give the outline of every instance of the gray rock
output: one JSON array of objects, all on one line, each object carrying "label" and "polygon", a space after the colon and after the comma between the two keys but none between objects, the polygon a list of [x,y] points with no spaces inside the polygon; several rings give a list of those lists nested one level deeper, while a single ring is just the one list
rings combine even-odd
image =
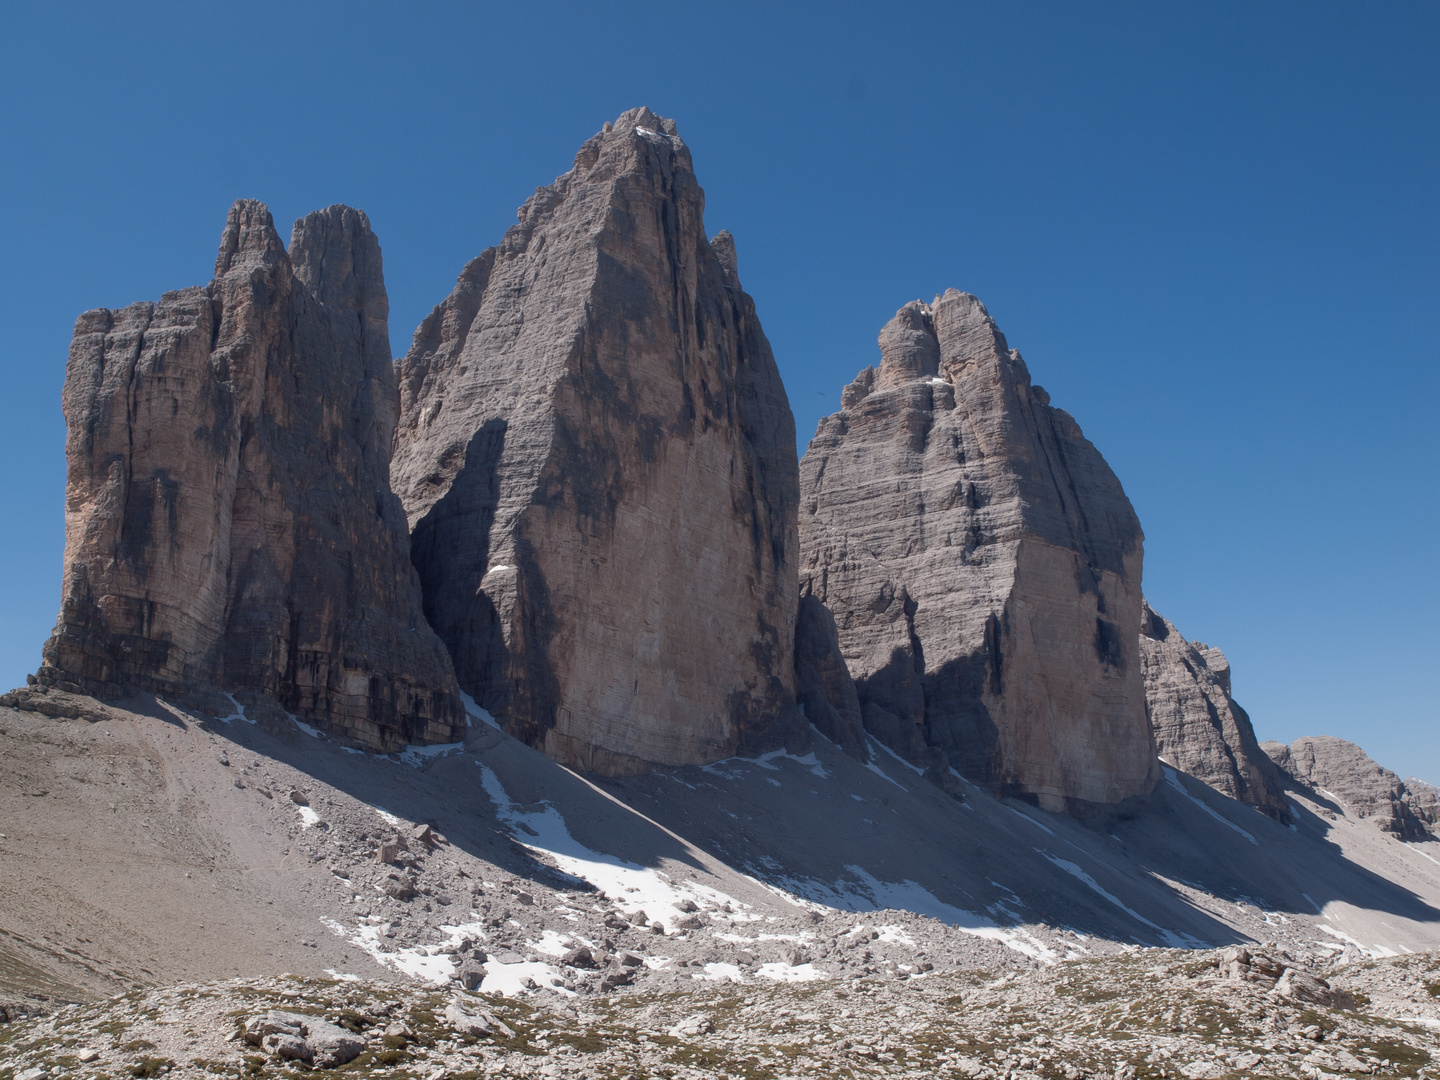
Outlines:
[{"label": "gray rock", "polygon": [[570,950],[562,956],[561,963],[566,966],[583,969],[594,969],[597,965],[593,954],[590,948],[581,946]]},{"label": "gray rock", "polygon": [[834,616],[816,596],[808,595],[801,598],[798,609],[795,638],[795,662],[797,695],[807,718],[819,732],[858,760],[869,761],[869,748],[866,742],[859,698],[841,651]]},{"label": "gray rock", "polygon": [[1356,1006],[1350,994],[1332,989],[1327,981],[1295,968],[1287,967],[1274,986],[1274,992],[1279,996],[1341,1009],[1352,1009]]},{"label": "gray rock", "polygon": [[1324,802],[1328,796],[1337,797],[1356,816],[1370,821],[1383,831],[1403,840],[1428,840],[1433,837],[1425,821],[1416,814],[1410,791],[1395,773],[1378,765],[1357,745],[1333,736],[1301,737],[1288,746],[1275,742],[1261,743],[1261,748],[1289,778],[1313,791]]},{"label": "gray rock", "polygon": [[306,1030],[306,1017],[282,1012],[269,1012],[264,1014],[247,1019],[243,1031],[243,1040],[250,1045],[259,1046],[266,1037],[273,1035],[284,1035],[302,1039]]},{"label": "gray rock", "polygon": [[476,1038],[487,1037],[495,1030],[491,1021],[484,1017],[467,1011],[457,1004],[452,1002],[446,1006],[443,1015],[444,1022],[458,1033]]},{"label": "gray rock", "polygon": [[306,1019],[306,1032],[305,1041],[311,1053],[309,1060],[314,1066],[321,1068],[333,1068],[350,1063],[362,1053],[365,1047],[365,1039],[345,1029],[318,1018],[311,1017]]},{"label": "gray rock", "polygon": [[1411,776],[1403,781],[1408,794],[1407,803],[1416,817],[1433,827],[1440,824],[1440,788]]},{"label": "gray rock", "polygon": [[702,191],[673,122],[637,108],[585,143],[568,172],[526,202],[504,240],[465,267],[453,292],[421,325],[400,368],[401,413],[393,475],[412,527],[413,558],[421,575],[427,615],[454,656],[461,684],[512,733],[566,764],[613,775],[662,766],[702,763],[808,736],[794,704],[793,658],[796,605],[796,473],[793,416],[751,299],[742,291],[729,234],[705,240]]},{"label": "gray rock", "polygon": [[1187,641],[1170,622],[1144,603],[1139,642],[1147,705],[1159,756],[1179,770],[1283,823],[1291,817],[1284,795],[1284,782],[1279,770],[1259,746],[1249,716],[1230,696],[1230,667],[1222,652],[1205,644]]},{"label": "gray rock", "polygon": [[312,1062],[314,1057],[313,1051],[304,1038],[284,1033],[265,1035],[261,1043],[262,1048],[270,1054],[283,1060],[292,1060]]},{"label": "gray rock", "polygon": [[929,305],[916,301],[901,309],[880,334],[881,364],[863,371],[843,392],[841,412],[823,419],[801,463],[801,591],[834,612],[841,652],[855,681],[865,729],[912,762],[942,775],[950,768],[1002,790],[1031,797],[1050,810],[1113,803],[1151,790],[1160,775],[1146,710],[1138,646],[1143,536],[1121,484],[1069,415],[1051,405],[977,298],[951,289]]},{"label": "gray rock", "polygon": [[479,989],[486,975],[484,961],[471,959],[462,962],[457,972],[456,978],[464,989],[468,991],[475,991]]},{"label": "gray rock", "polygon": [[291,789],[289,793],[290,800],[297,805],[302,806],[309,806],[310,804],[307,796],[302,792],[297,789]]},{"label": "gray rock", "polygon": [[396,406],[380,248],[363,213],[336,205],[296,221],[288,255],[263,204],[242,199],[229,212],[212,283],[165,294],[159,302],[85,312],[76,322],[62,399],[67,425],[67,520],[62,609],[38,676],[39,683],[104,696],[118,696],[126,685],[175,694],[206,686],[266,695],[294,714],[376,750],[457,739],[465,717],[446,651],[425,623],[402,510],[388,486]]}]

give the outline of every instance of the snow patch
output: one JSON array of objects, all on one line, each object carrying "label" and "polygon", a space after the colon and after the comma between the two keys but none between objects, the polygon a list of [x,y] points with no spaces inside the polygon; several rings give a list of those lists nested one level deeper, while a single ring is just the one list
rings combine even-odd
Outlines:
[{"label": "snow patch", "polygon": [[[992,919],[945,903],[915,881],[882,882],[857,864],[845,867],[854,880],[841,880],[831,884],[811,880],[785,879],[786,886],[806,905],[837,911],[901,910],[938,919],[969,935],[998,942],[1011,950],[1048,965],[1057,962],[1058,953],[1022,927],[1001,927]],[[780,891],[762,880],[767,887]]]},{"label": "snow patch", "polygon": [[806,982],[829,978],[828,974],[808,963],[792,967],[782,962],[771,962],[760,965],[756,972],[756,976],[779,982]]},{"label": "snow patch", "polygon": [[1096,893],[1137,921],[1156,930],[1169,947],[1189,949],[1206,948],[1205,944],[1188,935],[1180,934],[1162,927],[1136,912],[1117,897],[1100,886],[1093,877],[1075,863],[1052,855],[1040,849],[1034,849],[1050,862],[1075,877]]},{"label": "snow patch", "polygon": [[1034,826],[1042,830],[1053,837],[1055,833],[1050,828],[1026,814],[1012,807],[1006,807],[1014,814]]},{"label": "snow patch", "polygon": [[1167,766],[1161,766],[1167,781],[1186,798],[1202,809],[1206,813],[1222,824],[1238,833],[1250,842],[1258,846],[1258,842],[1253,835],[1217,812],[1202,800],[1196,797],[1186,790],[1179,778],[1176,770]]},{"label": "snow patch", "polygon": [[398,755],[399,759],[412,767],[417,768],[429,761],[465,750],[463,742],[422,745],[407,745],[406,749]]},{"label": "snow patch", "polygon": [[736,964],[712,962],[704,964],[704,974],[698,973],[692,973],[692,979],[704,981],[722,981],[743,982],[744,978],[740,967]]},{"label": "snow patch", "polygon": [[540,810],[525,810],[511,801],[495,772],[477,761],[482,771],[482,784],[495,806],[498,818],[512,827],[511,837],[527,849],[548,855],[562,871],[589,882],[607,895],[644,910],[651,921],[660,921],[668,932],[675,932],[677,922],[689,916],[679,906],[686,901],[704,908],[716,908],[728,903],[736,910],[750,906],[733,897],[693,881],[677,883],[660,870],[643,867],[613,856],[593,851],[573,839],[561,814],[547,802],[538,803]]},{"label": "snow patch", "polygon": [[483,993],[497,993],[510,997],[517,997],[535,989],[546,989],[568,996],[574,996],[575,992],[563,986],[563,975],[555,966],[542,962],[524,962],[504,964],[491,960],[484,964],[486,974],[478,990]]},{"label": "snow patch", "polygon": [[224,722],[228,724],[235,720],[239,720],[252,725],[256,724],[256,721],[246,716],[245,709],[231,693],[227,692],[224,694],[230,701],[236,711],[228,716],[219,718]]},{"label": "snow patch", "polygon": [[321,819],[319,815],[314,809],[309,806],[296,806],[300,818],[302,829],[308,829],[319,823]]},{"label": "snow patch", "polygon": [[312,738],[321,739],[325,737],[320,730],[300,720],[292,714],[287,712],[286,714],[296,727]]},{"label": "snow patch", "polygon": [[[502,727],[488,711],[478,705],[470,694],[461,691],[460,696],[467,714],[479,720],[498,731],[503,731]],[[495,570],[505,570],[509,567],[502,566],[493,568]]]}]

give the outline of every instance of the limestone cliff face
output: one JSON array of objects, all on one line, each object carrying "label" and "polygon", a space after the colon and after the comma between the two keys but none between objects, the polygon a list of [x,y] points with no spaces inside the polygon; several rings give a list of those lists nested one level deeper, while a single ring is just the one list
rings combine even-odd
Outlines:
[{"label": "limestone cliff face", "polygon": [[823,420],[801,463],[801,589],[834,611],[841,649],[858,688],[866,729],[917,764],[946,767],[1057,809],[1109,803],[1150,791],[1160,775],[1146,708],[1139,649],[1143,533],[1118,481],[1069,415],[1051,405],[977,298],[951,289],[929,305],[916,301],[903,307],[880,334],[881,362],[844,389],[841,411]]},{"label": "limestone cliff face", "polygon": [[246,199],[230,209],[211,285],[166,293],[159,302],[85,313],[77,320],[62,400],[67,423],[67,534],[62,609],[40,671],[41,682],[107,694],[127,684],[175,694],[202,686],[262,692],[312,722],[378,750],[453,738],[465,720],[449,657],[424,620],[403,511],[389,487],[388,473],[398,402],[387,328],[388,307],[379,246],[364,214],[336,205],[296,222],[288,255],[263,204]]},{"label": "limestone cliff face", "polygon": [[1189,642],[1165,619],[1145,603],[1142,622],[1140,648],[1147,703],[1159,755],[1164,760],[1232,798],[1252,806],[1276,820],[1287,823],[1290,815],[1284,796],[1284,782],[1274,763],[1260,748],[1247,713],[1230,697],[1230,667],[1221,650],[1198,642]]},{"label": "limestone cliff face", "polygon": [[1288,746],[1274,741],[1261,744],[1261,748],[1292,781],[1315,790],[1322,800],[1333,795],[1357,816],[1369,820],[1382,830],[1402,840],[1432,840],[1426,815],[1429,792],[1423,790],[1412,793],[1396,774],[1380,766],[1355,744],[1335,737],[1320,736],[1299,738]]},{"label": "limestone cliff face", "polygon": [[571,170],[527,201],[501,243],[466,265],[452,294],[422,323],[401,366],[401,414],[393,476],[412,528],[413,557],[423,584],[427,616],[454,656],[460,683],[517,735],[564,762],[606,774],[711,760],[773,741],[802,722],[794,705],[794,633],[797,603],[796,468],[793,416],[752,302],[741,288],[729,234],[706,241],[702,192],[674,123],[640,109],[625,114],[583,145]]}]

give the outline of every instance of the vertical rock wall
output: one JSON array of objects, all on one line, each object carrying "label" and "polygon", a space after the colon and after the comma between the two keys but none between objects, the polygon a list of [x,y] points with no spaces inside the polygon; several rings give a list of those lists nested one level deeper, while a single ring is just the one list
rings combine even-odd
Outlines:
[{"label": "vertical rock wall", "polygon": [[159,302],[85,313],[77,320],[62,400],[67,423],[67,534],[62,609],[39,675],[42,682],[111,695],[129,684],[174,694],[202,686],[261,692],[317,724],[379,750],[453,738],[465,721],[449,657],[424,621],[402,508],[389,487],[389,463],[398,404],[388,340],[388,308],[379,246],[364,214],[336,205],[296,222],[288,255],[263,204],[246,199],[230,209],[211,285],[164,294]]},{"label": "vertical rock wall", "polygon": [[1247,713],[1230,697],[1230,665],[1219,649],[1185,640],[1173,624],[1144,604],[1140,643],[1147,703],[1159,755],[1169,763],[1232,798],[1252,806],[1276,820],[1288,823],[1290,815],[1283,793],[1285,785],[1278,769],[1260,748]]},{"label": "vertical rock wall", "polygon": [[529,200],[500,244],[466,265],[452,294],[420,326],[400,371],[402,407],[393,474],[409,518],[427,615],[453,655],[460,682],[512,732],[564,762],[608,774],[714,759],[771,743],[798,728],[793,669],[796,605],[796,463],[793,416],[752,302],[742,290],[728,233],[706,241],[702,192],[674,123],[640,109],[625,114],[583,145],[571,170]]},{"label": "vertical rock wall", "polygon": [[929,305],[916,301],[903,307],[880,334],[881,362],[845,388],[840,412],[823,419],[801,463],[801,589],[833,611],[844,656],[859,692],[865,729],[919,765],[950,768],[1055,810],[1110,803],[1151,790],[1160,775],[1146,710],[1138,643],[1143,533],[1118,480],[1069,415],[1051,405],[977,298],[951,289]]}]

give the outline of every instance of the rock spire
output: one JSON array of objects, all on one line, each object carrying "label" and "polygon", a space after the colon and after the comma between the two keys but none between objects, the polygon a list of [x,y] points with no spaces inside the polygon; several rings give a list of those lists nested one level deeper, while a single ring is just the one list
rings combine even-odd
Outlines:
[{"label": "rock spire", "polygon": [[529,199],[499,245],[466,264],[451,295],[421,324],[400,369],[401,417],[393,476],[409,517],[428,618],[452,653],[461,685],[515,734],[565,763],[608,774],[713,760],[805,731],[794,701],[794,637],[797,605],[796,466],[793,416],[752,301],[740,287],[733,241],[726,232],[707,242],[701,189],[674,122],[637,108],[583,144],[571,170]]},{"label": "rock spire", "polygon": [[1188,642],[1171,623],[1145,603],[1141,627],[1140,649],[1147,703],[1159,755],[1166,762],[1232,798],[1252,806],[1278,821],[1288,822],[1291,816],[1284,795],[1284,780],[1272,761],[1260,748],[1248,715],[1230,696],[1230,666],[1221,650],[1199,642]]},{"label": "rock spire", "polygon": [[296,221],[288,254],[263,203],[242,199],[229,212],[212,282],[121,309],[87,311],[76,323],[62,400],[67,427],[66,549],[62,609],[38,676],[42,683],[113,696],[129,685],[173,694],[205,687],[259,692],[315,724],[379,750],[454,738],[465,720],[449,657],[424,620],[403,511],[389,487],[389,462],[398,409],[380,248],[364,213],[338,205]]},{"label": "rock spire", "polygon": [[1070,415],[1052,406],[978,299],[952,289],[930,303],[907,303],[880,333],[881,360],[844,389],[841,411],[822,420],[801,463],[801,590],[834,612],[840,646],[857,686],[866,730],[918,765],[960,773],[1052,808],[1080,811],[1151,791],[1160,773],[1146,710],[1139,651],[1143,533],[1119,482]]}]

